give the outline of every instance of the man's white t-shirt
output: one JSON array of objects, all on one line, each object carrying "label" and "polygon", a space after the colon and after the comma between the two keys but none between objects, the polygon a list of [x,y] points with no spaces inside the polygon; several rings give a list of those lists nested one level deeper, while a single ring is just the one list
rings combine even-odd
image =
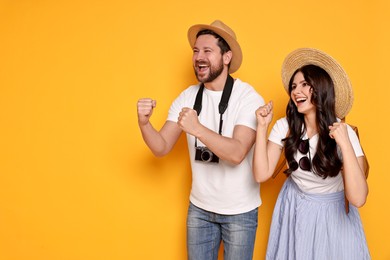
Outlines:
[{"label": "man's white t-shirt", "polygon": [[[191,135],[187,134],[187,140],[192,170],[192,187],[190,197],[190,201],[196,206],[205,210],[217,213],[230,215],[244,213],[254,209],[261,205],[260,192],[259,184],[255,182],[252,172],[252,166],[253,146],[243,161],[238,165],[234,165],[222,160],[217,163],[204,162],[195,160],[195,137]],[[226,137],[232,137],[235,125],[243,125],[255,130],[257,122],[255,112],[258,107],[264,105],[264,99],[248,84],[236,78],[232,91],[227,108],[223,116],[223,120],[222,135]],[[201,124],[218,133],[220,120],[220,116],[218,108],[220,100],[222,95],[222,91],[212,91],[205,88],[203,92],[202,109],[198,118]],[[200,85],[193,85],[182,92],[171,105],[167,120],[177,122],[178,117],[183,107],[193,108],[196,96]],[[198,139],[197,146],[205,146]]]}]

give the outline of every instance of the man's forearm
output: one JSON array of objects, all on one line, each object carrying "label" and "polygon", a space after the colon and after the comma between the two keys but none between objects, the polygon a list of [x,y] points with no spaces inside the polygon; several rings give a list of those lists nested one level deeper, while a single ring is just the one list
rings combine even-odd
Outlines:
[{"label": "man's forearm", "polygon": [[143,125],[139,125],[143,139],[146,144],[155,156],[160,157],[166,155],[165,149],[166,143],[161,134],[154,128],[150,122],[146,123],[148,124]]}]

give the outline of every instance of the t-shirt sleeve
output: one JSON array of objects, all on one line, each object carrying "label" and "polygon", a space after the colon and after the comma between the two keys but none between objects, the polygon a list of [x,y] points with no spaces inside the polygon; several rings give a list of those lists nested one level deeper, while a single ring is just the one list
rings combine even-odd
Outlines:
[{"label": "t-shirt sleeve", "polygon": [[177,122],[179,115],[179,114],[184,107],[188,107],[192,108],[194,103],[196,94],[199,89],[199,85],[194,85],[189,87],[180,93],[180,94],[172,103],[168,112],[167,121]]},{"label": "t-shirt sleeve", "polygon": [[283,147],[284,145],[283,141],[281,140],[284,139],[286,137],[288,130],[288,124],[286,118],[282,118],[278,120],[277,120],[272,129],[269,135],[268,140]]},{"label": "t-shirt sleeve", "polygon": [[364,154],[361,146],[360,143],[359,139],[356,133],[352,128],[351,126],[347,125],[348,135],[354,150],[356,157],[364,156]]},{"label": "t-shirt sleeve", "polygon": [[183,107],[185,107],[185,101],[186,91],[183,91],[172,103],[168,112],[168,114],[167,121],[171,121],[176,123],[178,119],[180,113]]},{"label": "t-shirt sleeve", "polygon": [[171,105],[168,114],[167,121],[172,121],[176,123],[178,118],[179,112],[178,108],[183,106],[178,105],[180,104],[180,96],[176,98]]},{"label": "t-shirt sleeve", "polygon": [[242,102],[243,104],[237,117],[236,121],[236,125],[244,125],[251,128],[251,129],[256,130],[257,126],[257,121],[255,113],[257,109],[265,104],[264,99],[257,92],[253,91],[255,93],[253,93],[248,97],[244,100]]}]

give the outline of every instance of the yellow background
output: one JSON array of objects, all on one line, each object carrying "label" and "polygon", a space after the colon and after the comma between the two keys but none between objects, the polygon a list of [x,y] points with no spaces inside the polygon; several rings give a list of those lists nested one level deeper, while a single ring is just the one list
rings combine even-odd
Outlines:
[{"label": "yellow background", "polygon": [[[370,193],[366,204],[360,211],[369,246],[373,259],[390,259],[389,239],[389,218],[390,175],[388,170],[389,116],[390,5],[388,0],[358,1],[329,0],[325,1],[300,0],[294,1],[233,1],[133,0],[69,1],[21,0],[9,1],[1,0],[0,5],[0,259],[71,259],[114,259],[186,259],[185,224],[191,180],[186,143],[183,135],[170,155],[156,159],[143,143],[137,124],[136,101],[142,97],[153,97],[158,104],[152,118],[153,124],[159,129],[165,121],[170,104],[183,89],[196,82],[191,65],[191,52],[186,36],[189,26],[198,23],[210,23],[218,17],[235,30],[244,54],[243,66],[233,75],[251,84],[267,100],[273,100],[276,107],[275,119],[283,116],[287,98],[281,83],[280,66],[285,56],[297,47],[316,47],[334,56],[344,67],[354,86],[355,103],[346,121],[358,126],[362,143],[371,165],[369,179]],[[259,212],[259,222],[254,259],[264,259],[269,226],[273,207],[284,177],[280,176],[262,185],[263,204]]]}]

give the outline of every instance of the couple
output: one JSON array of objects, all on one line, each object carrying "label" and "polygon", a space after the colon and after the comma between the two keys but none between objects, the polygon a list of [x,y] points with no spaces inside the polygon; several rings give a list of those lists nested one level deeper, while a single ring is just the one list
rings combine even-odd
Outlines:
[{"label": "couple", "polygon": [[[145,142],[155,156],[163,156],[170,152],[183,131],[187,136],[192,172],[192,187],[187,219],[187,241],[188,259],[207,260],[217,259],[220,243],[224,243],[224,260],[252,260],[258,220],[258,208],[261,204],[259,183],[268,180],[275,169],[280,157],[284,152],[288,166],[286,172],[288,177],[281,190],[274,210],[266,256],[267,259],[371,259],[357,208],[364,205],[368,192],[368,187],[363,171],[363,153],[355,132],[339,120],[344,118],[352,107],[353,97],[350,81],[341,66],[330,56],[316,49],[299,49],[289,54],[282,65],[282,81],[290,98],[286,111],[286,117],[278,120],[267,138],[268,127],[272,120],[273,110],[272,102],[265,104],[263,98],[248,84],[238,79],[234,79],[229,75],[238,70],[242,61],[242,52],[234,31],[218,19],[209,25],[193,25],[188,32],[188,39],[193,52],[193,66],[199,84],[191,86],[182,92],[171,105],[166,122],[158,132],[149,121],[157,102],[149,98],[139,99],[137,106],[139,127]],[[350,212],[346,215],[344,193],[350,204]]]}]

